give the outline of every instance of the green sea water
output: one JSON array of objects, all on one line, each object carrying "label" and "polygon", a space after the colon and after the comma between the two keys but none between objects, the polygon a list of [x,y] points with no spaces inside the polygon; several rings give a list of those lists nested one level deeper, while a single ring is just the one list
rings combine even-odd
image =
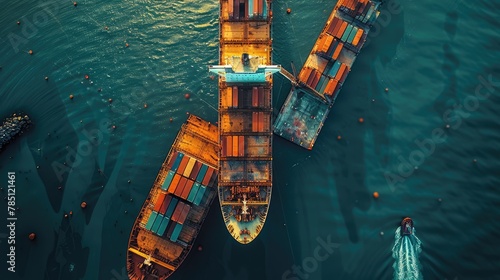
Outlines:
[{"label": "green sea water", "polygon": [[[238,244],[227,232],[216,199],[195,244],[204,245],[201,252],[193,250],[171,279],[391,279],[394,273],[392,251],[395,230],[403,217],[412,216],[421,244],[420,269],[424,279],[500,279],[498,242],[500,193],[500,122],[498,108],[500,101],[500,42],[497,13],[500,1],[418,1],[394,0],[383,3],[380,17],[356,61],[312,151],[307,151],[277,136],[274,140],[272,201],[267,221],[258,239],[247,245]],[[36,125],[0,155],[0,183],[2,196],[7,196],[7,172],[16,172],[16,273],[7,271],[8,229],[0,226],[0,279],[117,279],[127,279],[125,269],[127,242],[133,222],[188,111],[212,122],[217,122],[217,82],[210,77],[207,66],[218,63],[218,1],[108,1],[84,0],[74,7],[72,1],[60,0],[34,1],[0,1],[0,118],[19,110],[28,113]],[[336,1],[273,1],[273,62],[291,70],[290,61],[300,70]],[[282,76],[274,77],[273,107],[278,112],[291,86]],[[1,200],[0,219],[6,222],[8,202]],[[38,238],[32,243],[27,237],[34,231]],[[79,206],[83,200],[89,205],[84,211]],[[371,197],[376,190],[381,196],[376,200]],[[70,219],[63,216],[73,210]]]}]

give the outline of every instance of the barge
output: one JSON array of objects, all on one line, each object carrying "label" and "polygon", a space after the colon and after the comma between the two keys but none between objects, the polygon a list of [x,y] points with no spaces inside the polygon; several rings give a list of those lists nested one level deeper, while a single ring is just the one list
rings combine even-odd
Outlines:
[{"label": "barge", "polygon": [[216,195],[218,154],[217,126],[205,121],[191,114],[182,126],[161,168],[146,200],[133,226],[129,239],[127,254],[127,272],[131,280],[166,279],[179,267],[190,251],[199,232],[213,200]]},{"label": "barge", "polygon": [[[339,0],[328,19],[303,67],[293,82],[293,86],[278,115],[274,124],[274,133],[286,139],[307,149],[311,150],[330,111],[348,75],[357,56],[360,52],[366,40],[367,35],[379,14],[380,1],[373,0]],[[291,75],[285,75],[289,80]]]},{"label": "barge", "polygon": [[219,65],[209,66],[209,71],[218,75],[219,92],[218,97],[218,140],[220,144],[219,159],[218,195],[223,218],[228,231],[233,238],[244,245],[256,238],[263,228],[267,215],[271,198],[272,181],[272,97],[273,73],[280,71],[280,66],[271,65],[272,42],[271,35],[272,12],[270,0],[220,0],[219,19]]}]

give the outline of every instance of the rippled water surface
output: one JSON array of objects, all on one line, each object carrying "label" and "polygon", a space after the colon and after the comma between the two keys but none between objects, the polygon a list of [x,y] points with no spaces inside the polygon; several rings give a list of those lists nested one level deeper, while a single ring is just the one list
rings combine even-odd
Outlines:
[{"label": "rippled water surface", "polygon": [[[405,215],[413,218],[421,244],[420,263],[423,279],[500,279],[500,254],[498,250],[500,161],[500,84],[498,18],[499,1],[420,1],[390,0],[383,7],[381,17],[358,58],[313,150],[308,152],[278,137],[274,138],[274,189],[268,220],[258,239],[248,245],[240,245],[226,232],[216,200],[196,242],[203,245],[203,252],[193,251],[171,279],[391,279],[394,275],[392,251],[394,229]],[[135,218],[188,111],[215,123],[217,119],[217,83],[209,77],[207,66],[218,62],[218,1],[115,1],[84,0],[75,7],[68,0],[0,1],[0,118],[21,110],[30,115],[36,125],[0,155],[0,184],[6,197],[7,171],[17,172],[16,274],[6,271],[7,229],[0,226],[0,279],[126,279],[125,260],[128,237]],[[291,71],[290,62],[300,69],[336,1],[274,1],[273,60]],[[277,113],[290,88],[289,82],[280,76],[275,77],[273,106]],[[3,201],[0,218],[5,221],[7,203]],[[35,242],[28,241],[30,231],[38,234]],[[83,212],[79,205],[84,200],[89,205]],[[377,201],[371,197],[376,190],[381,195]],[[285,14],[286,7],[292,8],[292,15]],[[70,219],[63,216],[73,210]]]}]

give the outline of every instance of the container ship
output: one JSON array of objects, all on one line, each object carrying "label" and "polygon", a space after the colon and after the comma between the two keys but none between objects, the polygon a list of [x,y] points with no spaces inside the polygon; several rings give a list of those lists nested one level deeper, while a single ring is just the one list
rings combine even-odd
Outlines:
[{"label": "container ship", "polygon": [[182,126],[161,168],[146,200],[133,226],[129,239],[127,255],[127,270],[129,278],[133,280],[165,279],[175,271],[186,257],[191,249],[216,193],[218,167],[218,133],[217,126],[205,121],[191,114]]},{"label": "container ship", "polygon": [[339,0],[333,10],[298,76],[294,80],[290,79],[290,74],[286,75],[294,84],[274,123],[274,133],[307,149],[311,150],[328,115],[357,56],[365,43],[368,32],[379,14],[380,1],[362,0]]},{"label": "container ship", "polygon": [[221,148],[219,152],[218,193],[223,218],[230,235],[242,244],[247,244],[256,238],[261,231],[266,219],[271,197],[272,183],[272,81],[272,74],[280,70],[279,66],[271,65],[272,42],[271,37],[271,24],[272,20],[271,1],[261,0],[220,0],[219,17],[219,65],[209,66],[209,71],[218,75],[219,92],[218,97],[218,140]]}]

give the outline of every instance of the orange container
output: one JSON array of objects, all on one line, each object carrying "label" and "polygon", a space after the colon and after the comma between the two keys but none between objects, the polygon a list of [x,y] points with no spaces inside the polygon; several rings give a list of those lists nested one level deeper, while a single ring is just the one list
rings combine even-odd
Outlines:
[{"label": "orange container", "polygon": [[222,138],[221,149],[221,155],[222,157],[226,157],[227,155],[227,149],[226,151],[227,143],[227,139],[224,135]]},{"label": "orange container", "polygon": [[239,144],[238,140],[238,136],[233,136],[232,139],[233,143],[232,148],[233,146],[232,155],[234,156],[238,156],[238,150],[239,152],[238,144]]},{"label": "orange container", "polygon": [[234,91],[233,89],[233,94],[232,98],[233,98],[232,102],[232,106],[234,107],[238,107],[238,102],[239,102],[238,98],[239,94],[238,95],[238,90]]},{"label": "orange container", "polygon": [[325,35],[326,38],[321,50],[321,52],[326,53],[327,53],[328,50],[333,41],[334,37],[329,35]]},{"label": "orange container", "polygon": [[187,199],[188,196],[194,184],[194,181],[190,180],[187,180],[186,184],[182,192],[181,196],[183,199]]},{"label": "orange container", "polygon": [[165,198],[166,194],[166,193],[161,192],[163,193],[160,193],[155,202],[154,206],[153,211],[159,212],[161,208],[161,206]]},{"label": "orange container", "polygon": [[357,46],[357,45],[362,37],[364,30],[360,28],[357,32],[352,42],[353,45],[356,46]]},{"label": "orange container", "polygon": [[342,63],[339,70],[336,74],[334,78],[335,80],[340,81],[341,78],[343,74],[346,69],[346,65]]},{"label": "orange container", "polygon": [[208,182],[209,183],[213,173],[214,173],[214,169],[210,167],[209,167],[205,175],[205,176],[202,181],[202,185],[207,186],[208,186]]},{"label": "orange container", "polygon": [[232,101],[233,89],[232,87],[228,87],[226,91],[226,97],[225,97],[223,106],[227,107],[231,107],[232,105]]},{"label": "orange container", "polygon": [[182,158],[182,159],[180,163],[178,170],[177,168],[177,173],[182,174],[183,174],[184,171],[189,161],[190,157],[186,155]]},{"label": "orange container", "polygon": [[226,152],[228,157],[233,156],[232,151],[233,153],[233,147],[232,136],[226,136],[227,140]]},{"label": "orange container", "polygon": [[344,21],[339,29],[336,34],[335,37],[340,38],[341,38],[348,25],[348,23]]},{"label": "orange container", "polygon": [[179,182],[179,184],[176,189],[174,193],[176,193],[174,194],[180,197],[182,193],[187,182],[187,178],[183,177],[182,176]]},{"label": "orange container", "polygon": [[325,94],[331,96],[333,93],[336,86],[338,82],[336,80],[332,79],[330,79],[325,89]]},{"label": "orange container", "polygon": [[175,191],[180,181],[181,177],[179,174],[175,174],[171,183],[168,189],[168,192],[171,193],[175,193]]},{"label": "orange container", "polygon": [[343,47],[343,43],[341,41],[337,46],[337,47],[334,52],[333,57],[333,58],[335,61],[338,57]]},{"label": "orange container", "polygon": [[238,136],[239,148],[238,156],[242,157],[243,155],[244,157],[244,136]]}]

